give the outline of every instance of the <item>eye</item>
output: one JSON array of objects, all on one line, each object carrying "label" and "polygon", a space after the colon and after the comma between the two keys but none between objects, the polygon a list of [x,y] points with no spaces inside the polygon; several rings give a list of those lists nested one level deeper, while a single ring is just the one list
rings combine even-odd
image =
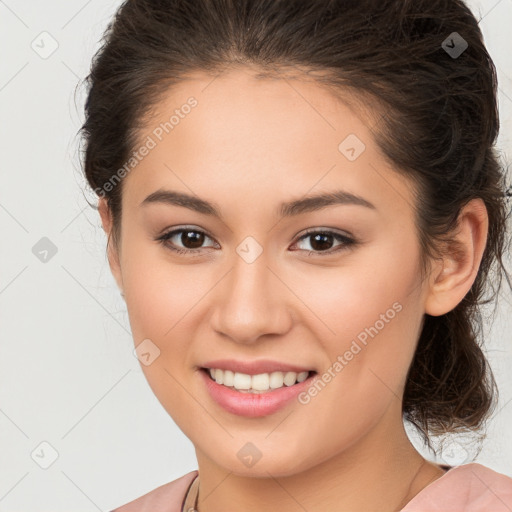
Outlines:
[{"label": "eye", "polygon": [[[200,252],[201,247],[204,242],[205,238],[210,238],[205,232],[194,228],[182,228],[169,231],[156,239],[168,248],[180,254],[187,254]],[[181,242],[185,247],[176,246],[175,241]]]},{"label": "eye", "polygon": [[[350,237],[331,230],[320,230],[309,230],[299,238],[299,242],[306,239],[311,239],[309,245],[314,250],[304,249],[307,253],[307,256],[318,256],[331,255],[336,252],[346,249],[357,244],[356,240]],[[340,242],[338,246],[331,247],[334,241]]]}]

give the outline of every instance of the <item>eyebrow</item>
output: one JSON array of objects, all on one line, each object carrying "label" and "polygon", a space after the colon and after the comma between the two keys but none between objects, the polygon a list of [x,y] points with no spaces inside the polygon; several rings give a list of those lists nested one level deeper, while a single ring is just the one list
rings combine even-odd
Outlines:
[{"label": "eyebrow", "polygon": [[[302,198],[288,202],[281,203],[278,212],[281,217],[288,217],[319,210],[332,205],[356,205],[376,210],[376,208],[372,203],[357,195],[341,190],[332,191]],[[213,216],[222,219],[222,215],[218,206],[201,198],[181,192],[159,189],[148,196],[141,202],[140,206],[156,203],[160,203],[184,207],[202,214]]]}]

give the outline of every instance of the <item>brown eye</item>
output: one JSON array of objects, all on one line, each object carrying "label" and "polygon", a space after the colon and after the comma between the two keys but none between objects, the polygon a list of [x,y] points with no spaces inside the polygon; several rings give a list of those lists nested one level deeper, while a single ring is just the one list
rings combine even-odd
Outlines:
[{"label": "brown eye", "polygon": [[[345,249],[356,244],[355,240],[345,235],[331,231],[323,231],[318,230],[314,231],[310,231],[300,237],[299,242],[303,240],[309,239],[311,240],[309,244],[312,249],[302,249],[307,251],[308,255],[324,255],[321,253],[330,254]],[[334,249],[332,249],[335,241],[341,242],[336,246],[334,244]]]},{"label": "brown eye", "polygon": [[317,233],[309,236],[311,240],[310,244],[314,250],[322,251],[330,249],[334,241],[334,237],[332,235],[321,233]]},{"label": "brown eye", "polygon": [[190,248],[195,249],[200,247],[204,242],[205,234],[197,231],[186,230],[181,232],[181,236],[179,239],[185,246],[186,248]]},{"label": "brown eye", "polygon": [[157,239],[168,248],[179,253],[192,253],[199,252],[203,247],[205,240],[210,238],[207,234],[200,230],[189,228],[181,228],[166,233]]}]

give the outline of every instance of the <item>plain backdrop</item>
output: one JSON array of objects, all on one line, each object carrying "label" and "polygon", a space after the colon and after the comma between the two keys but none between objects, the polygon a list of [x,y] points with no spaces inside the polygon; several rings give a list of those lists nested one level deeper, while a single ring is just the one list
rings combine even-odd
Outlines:
[{"label": "plain backdrop", "polygon": [[[179,430],[152,393],[132,352],[133,344],[125,308],[109,270],[105,254],[105,240],[97,212],[88,206],[86,198],[95,199],[86,189],[80,170],[77,132],[83,120],[84,89],[74,98],[76,84],[87,75],[92,55],[98,47],[102,32],[121,1],[95,0],[49,0],[44,2],[0,0],[0,115],[1,165],[0,188],[0,511],[108,511],[196,468],[193,446]],[[489,425],[488,436],[476,461],[512,476],[512,391],[511,294],[505,289],[494,323],[486,325],[487,351],[501,391],[499,411]],[[512,145],[512,67],[511,52],[512,0],[474,0],[469,3],[480,22],[490,54],[497,65],[500,88],[499,97],[502,128],[499,146],[504,159],[510,161]],[[460,441],[443,451],[444,460],[453,463],[470,462]]]}]

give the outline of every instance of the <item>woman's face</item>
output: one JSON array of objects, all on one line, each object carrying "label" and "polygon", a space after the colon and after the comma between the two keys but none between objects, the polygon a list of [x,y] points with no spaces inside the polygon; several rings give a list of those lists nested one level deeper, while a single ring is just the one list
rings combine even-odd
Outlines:
[{"label": "woman's face", "polygon": [[[137,166],[124,177],[119,266],[112,269],[124,292],[134,339],[145,376],[160,402],[196,447],[198,458],[237,473],[257,476],[294,474],[336,455],[349,452],[369,439],[386,441],[391,429],[401,428],[401,395],[422,323],[426,290],[420,279],[420,250],[415,224],[412,184],[393,170],[375,145],[371,121],[364,121],[313,81],[256,79],[248,70],[234,70],[213,79],[199,73],[176,87],[156,107],[151,120],[141,132]],[[260,393],[238,391],[212,380],[204,368],[218,367],[217,378],[237,387],[255,386]],[[332,194],[330,202],[307,199],[320,194]],[[179,229],[164,240],[157,239]],[[296,206],[282,206],[299,200]]]}]

